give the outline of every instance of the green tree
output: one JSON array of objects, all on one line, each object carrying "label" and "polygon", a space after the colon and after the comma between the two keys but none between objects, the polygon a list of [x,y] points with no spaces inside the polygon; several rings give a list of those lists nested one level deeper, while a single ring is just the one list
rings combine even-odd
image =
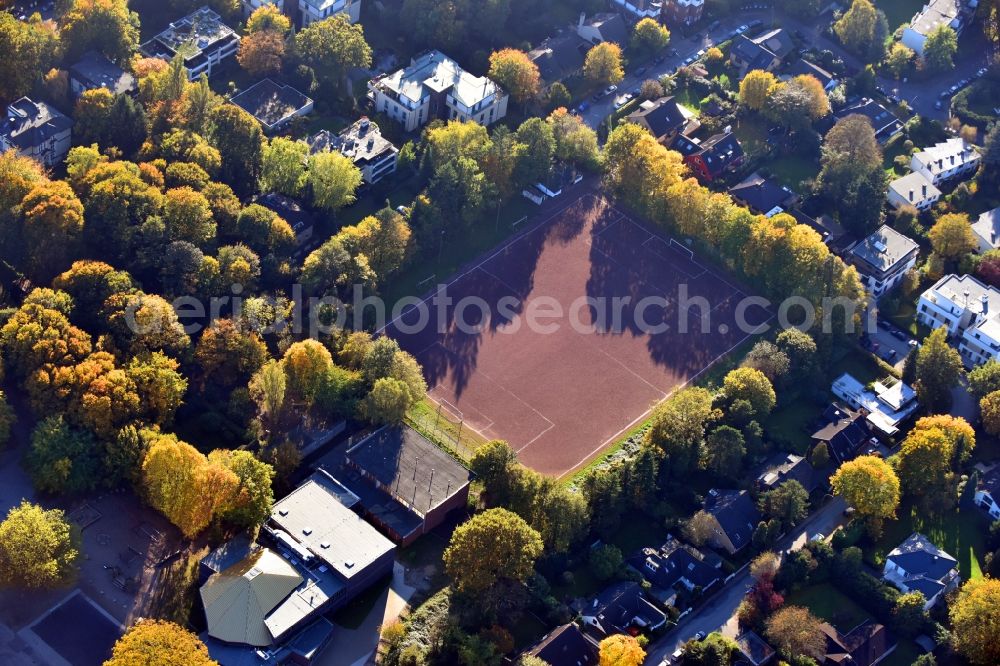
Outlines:
[{"label": "green tree", "polygon": [[809,507],[809,495],[800,482],[794,479],[789,479],[778,486],[762,494],[761,499],[761,507],[765,515],[770,518],[775,518],[781,521],[787,527],[797,525],[808,515]]},{"label": "green tree", "polygon": [[489,60],[490,64],[488,76],[495,81],[509,93],[513,99],[519,103],[524,103],[538,94],[541,80],[537,65],[522,51],[510,48],[506,48],[492,53]]},{"label": "green tree", "polygon": [[730,666],[733,662],[734,655],[738,655],[738,647],[734,641],[718,632],[713,632],[701,640],[688,640],[683,646],[683,659],[685,664],[690,664],[694,666]]},{"label": "green tree", "polygon": [[[57,62],[60,50],[59,34],[52,22],[45,22],[33,16],[26,21],[20,21],[10,12],[0,11],[0,100],[8,102],[30,93],[32,88]],[[3,210],[9,209],[4,205]]]},{"label": "green tree", "polygon": [[817,368],[817,345],[811,335],[793,328],[789,328],[779,333],[776,339],[777,348],[789,359],[788,383],[795,383],[809,380],[815,375]]},{"label": "green tree", "polygon": [[810,458],[810,465],[816,469],[824,469],[830,462],[829,446],[824,442],[820,442],[812,450]]},{"label": "green tree", "polygon": [[613,42],[603,42],[592,47],[586,54],[583,71],[588,80],[597,85],[616,84],[624,79],[624,69],[621,48]]},{"label": "green tree", "polygon": [[979,403],[983,427],[986,432],[995,436],[1000,434],[1000,389],[987,394],[981,398]]},{"label": "green tree", "polygon": [[947,343],[947,332],[945,328],[938,328],[931,332],[917,352],[916,363],[916,374],[917,378],[915,387],[920,403],[930,411],[945,411],[951,402],[950,390],[957,385],[964,371],[960,355]]},{"label": "green tree", "polygon": [[657,53],[666,47],[670,40],[670,31],[655,19],[646,17],[640,20],[635,26],[631,39],[631,46],[638,51],[650,54]]},{"label": "green tree", "polygon": [[615,546],[611,544],[605,544],[591,550],[589,556],[589,566],[591,571],[598,580],[602,581],[606,581],[614,577],[620,572],[623,562],[623,557],[621,551]]},{"label": "green tree", "polygon": [[125,65],[138,49],[139,39],[139,21],[137,13],[129,11],[126,0],[73,0],[69,10],[59,21],[61,35],[67,61],[74,62],[89,50],[97,50],[114,62]]},{"label": "green tree", "polygon": [[791,362],[788,356],[774,344],[765,340],[757,342],[747,355],[744,361],[744,366],[756,369],[763,373],[772,383],[776,383],[785,378],[791,368]]},{"label": "green tree", "polygon": [[270,515],[273,504],[272,482],[275,472],[272,466],[258,459],[248,451],[233,451],[218,449],[209,454],[209,462],[218,464],[234,473],[238,481],[235,492],[221,515],[223,519],[242,528],[255,529],[264,523]]},{"label": "green tree", "polygon": [[523,582],[532,572],[535,560],[542,554],[543,544],[540,535],[517,515],[504,509],[490,509],[473,517],[455,530],[443,555],[445,570],[460,591],[474,593],[486,592],[502,579]]},{"label": "green tree", "polygon": [[555,143],[555,156],[559,159],[583,168],[597,168],[600,159],[596,132],[584,123],[580,116],[568,113],[564,108],[553,111],[546,120],[552,127]]},{"label": "green tree", "polygon": [[545,180],[552,166],[552,160],[556,150],[556,143],[552,126],[541,118],[530,118],[520,125],[516,133],[516,138],[525,147],[517,156],[513,174],[516,183],[525,186]]},{"label": "green tree", "polygon": [[756,417],[761,418],[766,417],[774,407],[776,398],[772,384],[762,372],[753,368],[739,368],[728,372],[723,381],[723,390],[726,396],[730,401],[745,400],[749,402]]},{"label": "green tree", "polygon": [[23,499],[19,506],[11,508],[0,525],[0,585],[5,587],[50,588],[58,586],[71,577],[80,554],[78,548],[79,537],[73,531],[62,510],[46,510]]},{"label": "green tree", "polygon": [[888,24],[884,14],[879,10],[868,0],[854,0],[851,6],[833,26],[834,31],[845,47],[872,62],[879,60],[884,52],[884,42],[888,33]]},{"label": "green tree", "polygon": [[706,465],[709,470],[723,477],[734,479],[738,476],[741,469],[746,450],[744,437],[740,431],[727,425],[716,427],[706,438],[706,446],[707,458]]},{"label": "green tree", "polygon": [[355,201],[355,193],[362,181],[361,172],[350,159],[337,152],[318,152],[309,159],[308,182],[311,186],[314,204],[329,211],[335,211]]},{"label": "green tree", "polygon": [[926,600],[923,594],[917,591],[899,595],[894,604],[892,611],[893,621],[892,626],[895,631],[907,637],[912,637],[922,633],[928,623],[928,616],[924,609]]},{"label": "green tree", "polygon": [[991,359],[968,372],[968,376],[970,392],[975,397],[980,399],[995,391],[1000,391],[1000,361]]},{"label": "green tree", "polygon": [[900,79],[909,69],[915,57],[914,51],[900,42],[895,42],[891,48],[886,58],[886,66],[896,79]]},{"label": "green tree", "polygon": [[282,137],[275,137],[264,148],[262,158],[262,166],[260,187],[263,192],[278,192],[294,197],[298,195],[304,184],[309,148],[305,142],[293,140]]},{"label": "green tree", "polygon": [[172,241],[186,241],[200,247],[206,247],[215,239],[216,227],[208,201],[203,195],[190,187],[185,186],[167,190],[164,195],[162,217],[168,239]]},{"label": "green tree", "polygon": [[211,116],[213,143],[221,158],[219,177],[223,182],[231,186],[235,192],[245,195],[252,193],[261,175],[263,156],[264,135],[258,122],[248,113],[239,107],[231,104],[223,104],[212,111]]},{"label": "green tree", "polygon": [[71,427],[62,415],[49,417],[38,423],[31,436],[31,448],[25,462],[35,488],[41,492],[64,495],[79,495],[95,489],[102,481],[102,450],[91,433]]},{"label": "green tree", "polygon": [[[2,450],[9,440],[13,426],[16,421],[16,415],[12,407],[8,404],[4,392],[0,389],[0,450]],[[2,359],[0,359],[0,368],[2,368]],[[2,372],[0,372],[0,379],[2,379]]]},{"label": "green tree", "polygon": [[301,61],[317,73],[322,82],[336,88],[344,81],[349,70],[356,67],[366,69],[372,66],[372,50],[365,40],[362,24],[351,25],[347,17],[342,13],[312,24],[295,34],[295,52]]},{"label": "green tree", "polygon": [[670,474],[679,477],[695,469],[702,455],[707,427],[721,417],[721,413],[713,407],[713,396],[708,390],[698,387],[693,387],[680,390],[669,397],[654,410],[650,429],[647,432],[647,442],[662,449],[666,455],[665,464]]},{"label": "green tree", "polygon": [[561,108],[567,108],[572,102],[572,96],[568,88],[562,82],[554,82],[549,88],[546,97],[546,108],[551,111]]},{"label": "green tree", "polygon": [[168,664],[183,664],[187,666],[219,666],[217,662],[210,658],[207,648],[195,634],[170,621],[151,619],[140,619],[114,645],[111,657],[103,666],[133,666],[137,664],[146,664],[150,666],[162,666]]},{"label": "green tree", "polygon": [[928,69],[935,72],[947,70],[954,68],[954,57],[958,48],[957,34],[948,24],[941,24],[932,31],[926,38],[923,51],[923,59]]}]

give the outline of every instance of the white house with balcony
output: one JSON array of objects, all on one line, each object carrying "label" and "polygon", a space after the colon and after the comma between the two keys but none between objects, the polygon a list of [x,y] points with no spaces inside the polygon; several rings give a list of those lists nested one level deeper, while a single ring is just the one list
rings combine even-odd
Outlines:
[{"label": "white house with balcony", "polygon": [[913,155],[911,159],[911,168],[913,172],[921,174],[935,186],[952,179],[972,176],[978,168],[981,162],[981,156],[972,145],[960,137],[954,137],[925,149]]},{"label": "white house with balcony", "polygon": [[70,149],[73,120],[45,102],[33,100],[27,97],[23,97],[7,105],[5,117],[0,118],[0,152],[15,150],[21,154],[33,158],[49,168],[62,161]]},{"label": "white house with balcony", "polygon": [[629,15],[637,20],[645,18],[659,18],[663,7],[663,2],[660,0],[611,0],[612,5],[619,8]]},{"label": "white house with balcony", "polygon": [[140,49],[144,55],[169,61],[181,53],[190,80],[197,80],[203,73],[209,77],[227,59],[236,55],[240,42],[240,38],[231,27],[225,24],[219,14],[207,6],[203,6],[187,16],[169,24],[167,28],[145,43],[141,45]]},{"label": "white house with balcony", "polygon": [[373,79],[368,83],[369,95],[378,113],[383,113],[403,126],[406,131],[413,131],[435,118],[475,122],[487,127],[506,116],[509,95],[488,77],[477,77],[465,71],[454,61],[438,51],[428,51],[413,58],[409,66],[390,74]]},{"label": "white house with balcony", "polygon": [[1000,519],[1000,461],[989,464],[979,463],[975,466],[980,475],[974,499],[976,504],[994,520]]},{"label": "white house with balcony", "polygon": [[855,410],[861,410],[870,426],[887,436],[894,436],[899,430],[899,425],[914,413],[917,407],[916,394],[913,388],[900,380],[890,377],[873,383],[870,388],[865,386],[851,374],[845,373],[834,381],[830,388],[833,394]]},{"label": "white house with balcony", "polygon": [[921,295],[917,308],[917,318],[919,322],[931,328],[945,327],[950,337],[957,338],[959,352],[966,366],[974,367],[992,359],[1000,359],[1000,291],[968,275],[959,276],[952,274],[943,277]]}]

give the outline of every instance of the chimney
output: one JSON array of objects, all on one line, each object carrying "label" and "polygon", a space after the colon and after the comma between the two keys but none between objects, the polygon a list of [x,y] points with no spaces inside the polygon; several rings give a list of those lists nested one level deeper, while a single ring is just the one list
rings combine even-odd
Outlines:
[{"label": "chimney", "polygon": [[911,189],[909,192],[909,201],[912,202],[914,201],[914,191]]},{"label": "chimney", "polygon": [[585,23],[586,17],[586,13],[581,11],[579,20],[578,27],[583,27]]},{"label": "chimney", "polygon": [[926,198],[927,194],[927,188],[926,184],[924,185],[922,185],[922,197]]},{"label": "chimney", "polygon": [[989,299],[987,294],[983,294],[981,297],[981,313],[985,316],[988,312],[989,304]]}]

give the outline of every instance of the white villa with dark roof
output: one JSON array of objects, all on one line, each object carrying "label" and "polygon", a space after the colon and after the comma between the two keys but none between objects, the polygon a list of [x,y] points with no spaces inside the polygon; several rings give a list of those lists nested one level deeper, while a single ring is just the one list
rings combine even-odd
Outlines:
[{"label": "white villa with dark roof", "polygon": [[863,410],[866,421],[870,427],[887,436],[894,436],[899,430],[899,425],[913,414],[917,407],[916,392],[907,384],[893,377],[889,377],[873,383],[870,389],[849,373],[844,373],[831,384],[831,392],[854,410]]},{"label": "white villa with dark roof", "polygon": [[241,0],[244,16],[247,17],[257,9],[266,5],[273,5],[289,14],[298,27],[306,27],[313,23],[324,20],[338,14],[346,16],[351,24],[357,23],[360,19],[362,0],[297,0],[297,5],[291,5],[275,0]]},{"label": "white villa with dark roof", "polygon": [[369,96],[374,102],[376,111],[402,124],[406,131],[413,131],[435,118],[449,120],[472,121],[487,127],[506,116],[509,95],[488,77],[477,77],[465,71],[453,60],[438,51],[428,51],[413,58],[409,66],[390,74],[373,79],[368,84]]},{"label": "white villa with dark roof", "polygon": [[27,97],[23,97],[7,105],[5,117],[0,118],[0,153],[12,149],[17,151],[21,154],[35,159],[46,166],[53,166],[65,157],[71,146],[72,120],[45,102],[36,102]]},{"label": "white villa with dark roof", "polygon": [[953,137],[914,154],[911,160],[911,168],[913,172],[921,174],[935,186],[952,179],[974,174],[981,162],[981,156],[972,145],[960,137]]},{"label": "white villa with dark roof", "polygon": [[906,272],[915,266],[919,248],[916,242],[884,224],[875,232],[852,247],[847,256],[848,261],[856,267],[867,290],[877,299],[892,289],[901,279]]},{"label": "white villa with dark roof", "polygon": [[308,139],[311,152],[336,151],[351,159],[361,172],[363,181],[368,184],[373,184],[396,171],[398,150],[393,143],[383,136],[378,125],[365,117],[363,117],[336,135],[326,130],[322,130]]},{"label": "white villa with dark roof", "polygon": [[921,295],[917,307],[917,318],[919,322],[931,328],[945,327],[950,337],[959,337],[958,350],[967,367],[974,367],[992,359],[1000,359],[1000,291],[968,275],[959,276],[952,274],[943,277]]},{"label": "white villa with dark roof", "polygon": [[961,579],[957,570],[957,562],[955,558],[937,547],[925,536],[919,533],[914,533],[887,555],[883,571],[883,579],[896,587],[904,593],[918,591],[922,593],[926,600],[924,608],[928,609],[935,605],[944,595],[958,587]]}]

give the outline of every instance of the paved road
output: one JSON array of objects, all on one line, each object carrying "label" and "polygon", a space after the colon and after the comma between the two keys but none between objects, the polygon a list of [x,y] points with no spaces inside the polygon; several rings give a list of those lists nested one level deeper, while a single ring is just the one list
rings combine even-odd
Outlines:
[{"label": "paved road", "polygon": [[[721,20],[719,26],[709,34],[699,33],[701,37],[695,40],[675,32],[668,49],[676,49],[679,55],[667,57],[662,63],[650,63],[642,75],[637,75],[634,68],[627,72],[624,80],[618,84],[619,92],[595,102],[590,98],[585,99],[590,106],[581,116],[588,125],[596,129],[614,110],[614,101],[617,96],[639,87],[643,81],[674,74],[683,61],[698,51],[723,42],[735,28],[755,20],[762,20],[765,26],[779,25],[791,32],[799,31],[803,34],[807,43],[820,50],[829,50],[855,70],[860,69],[864,64],[835,41],[824,35],[823,30],[829,21],[828,15],[810,24],[772,10],[764,10],[739,13]],[[948,105],[946,100],[941,110],[935,109],[939,93],[964,78],[971,78],[976,71],[987,64],[987,47],[980,31],[975,26],[964,33],[960,40],[955,69],[924,80],[903,82],[878,76],[878,84],[889,94],[896,94],[907,101],[911,108],[922,116],[942,120],[948,118]],[[752,35],[764,29],[760,28],[747,33]]]},{"label": "paved road", "polygon": [[[700,631],[706,634],[719,630],[727,636],[734,637],[738,634],[738,625],[735,615],[739,605],[752,583],[748,567],[738,574],[719,592],[698,610],[682,619],[678,625],[647,648],[646,666],[657,666],[690,638]],[[784,554],[798,549],[806,544],[810,536],[819,533],[829,536],[844,521],[843,512],[847,505],[840,498],[835,498],[812,515],[808,520],[779,542],[778,546]]]}]

